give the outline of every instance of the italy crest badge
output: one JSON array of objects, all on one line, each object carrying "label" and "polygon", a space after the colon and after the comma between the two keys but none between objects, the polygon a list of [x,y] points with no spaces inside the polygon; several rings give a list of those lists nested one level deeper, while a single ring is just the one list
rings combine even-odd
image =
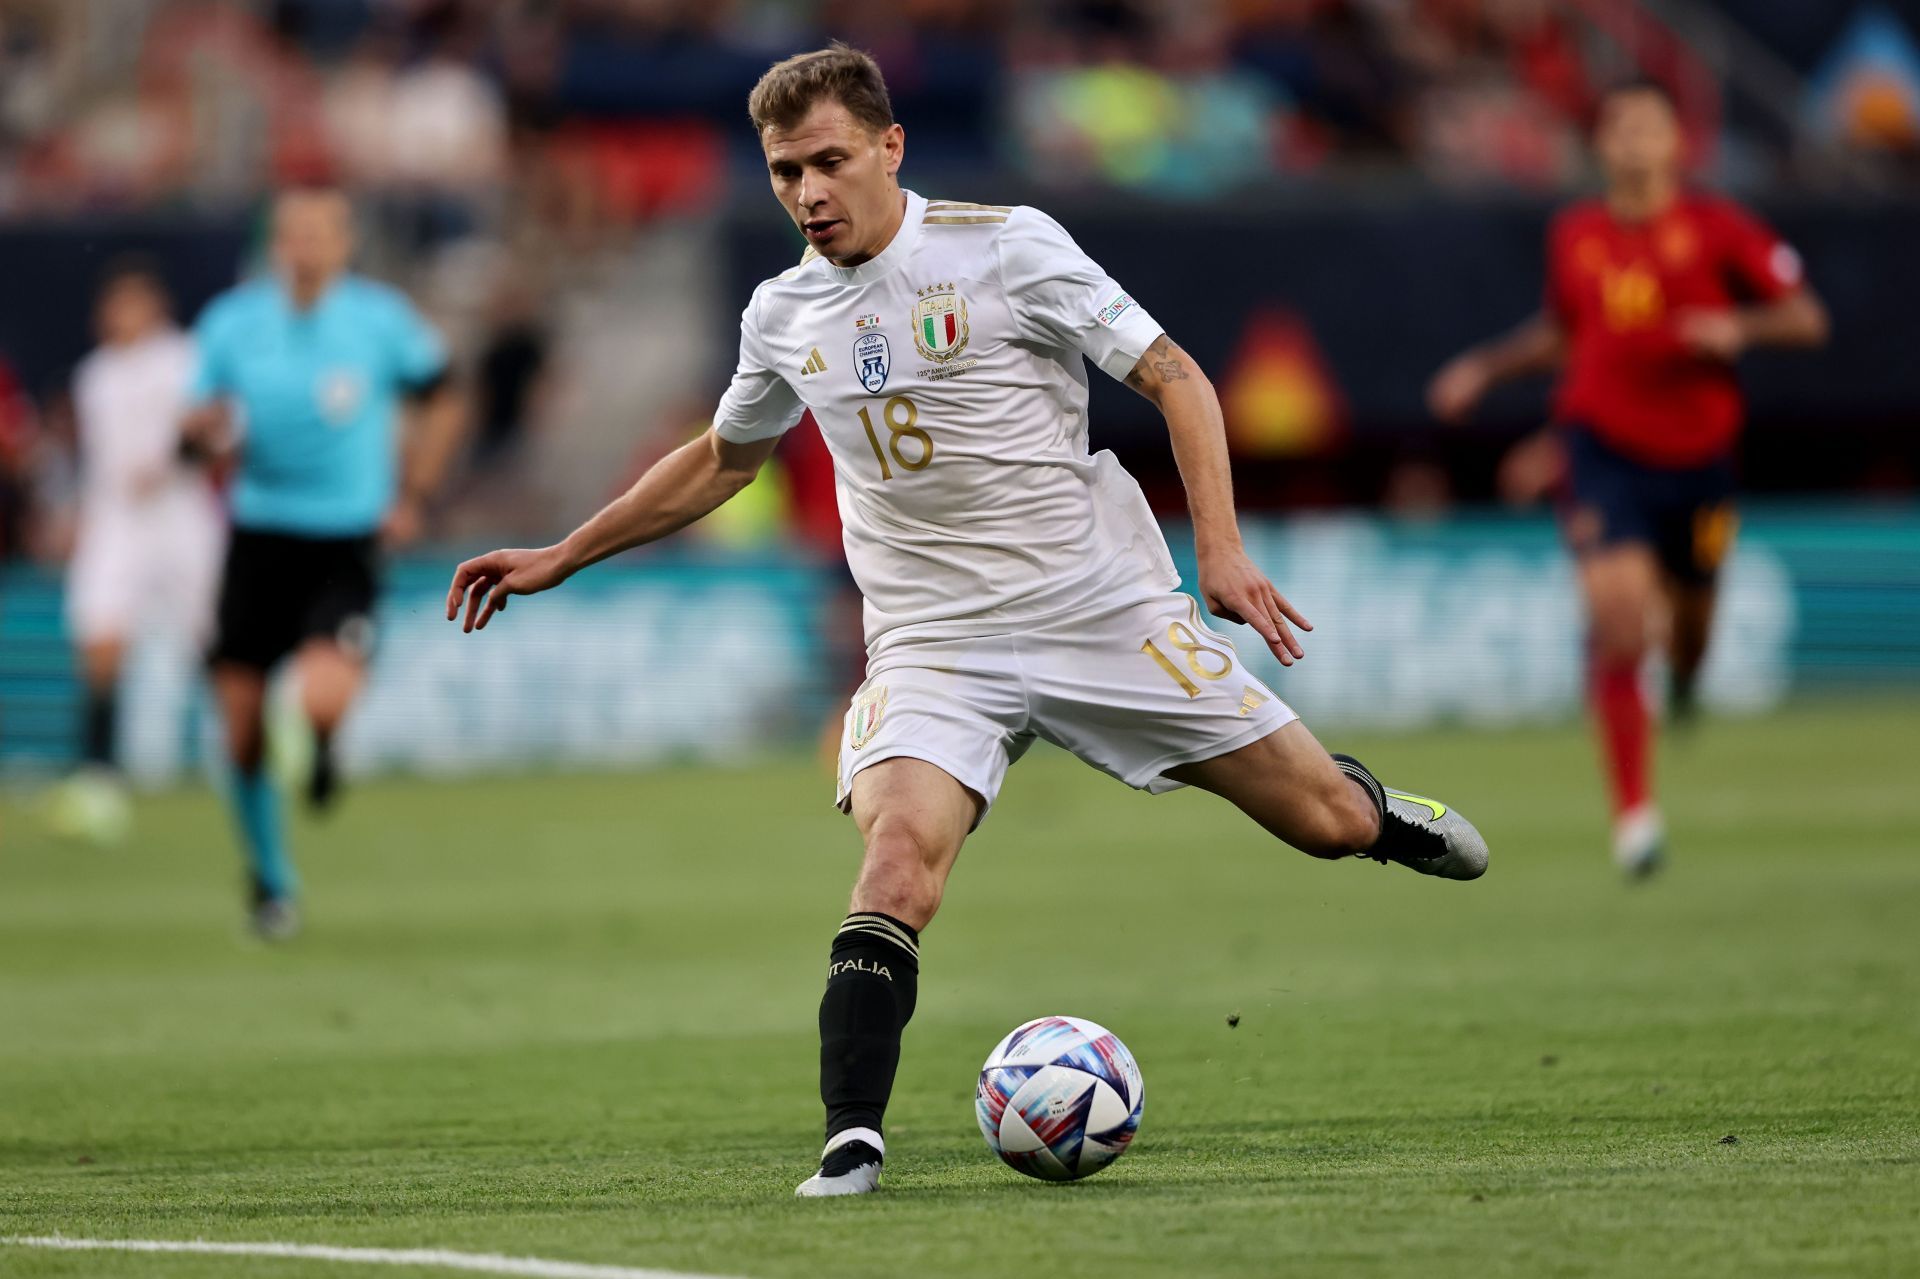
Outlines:
[{"label": "italy crest badge", "polygon": [[951,360],[963,353],[969,338],[966,304],[953,283],[938,283],[919,290],[912,316],[912,328],[915,344],[922,356],[937,363]]},{"label": "italy crest badge", "polygon": [[879,729],[887,703],[888,691],[886,685],[876,685],[863,690],[854,702],[850,727],[850,749],[857,751],[871,741]]}]

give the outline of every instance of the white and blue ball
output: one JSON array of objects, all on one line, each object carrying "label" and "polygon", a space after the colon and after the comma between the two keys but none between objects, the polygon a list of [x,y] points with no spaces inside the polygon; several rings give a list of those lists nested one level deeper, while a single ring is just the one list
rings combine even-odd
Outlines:
[{"label": "white and blue ball", "polygon": [[1130,1051],[1106,1028],[1081,1018],[1053,1016],[1032,1020],[1015,1029],[995,1047],[980,1072],[976,1097],[977,1120],[989,1147],[1010,1167],[1032,1177],[1054,1181],[1078,1180],[1104,1169],[1125,1151],[1137,1130],[1143,1111],[1144,1089],[1141,1073]]}]

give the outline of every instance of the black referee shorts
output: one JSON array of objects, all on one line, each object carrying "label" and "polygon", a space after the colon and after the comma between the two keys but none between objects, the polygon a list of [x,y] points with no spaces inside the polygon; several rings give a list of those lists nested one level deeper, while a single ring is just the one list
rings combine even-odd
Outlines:
[{"label": "black referee shorts", "polygon": [[216,637],[209,660],[267,670],[310,639],[330,638],[363,660],[372,653],[372,611],[378,590],[378,561],[375,537],[317,538],[235,528],[231,535],[220,592]]}]

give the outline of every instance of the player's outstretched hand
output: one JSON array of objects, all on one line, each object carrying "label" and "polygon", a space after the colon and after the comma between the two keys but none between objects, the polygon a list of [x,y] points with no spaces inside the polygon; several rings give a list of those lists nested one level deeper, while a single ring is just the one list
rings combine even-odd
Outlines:
[{"label": "player's outstretched hand", "polygon": [[1283,667],[1304,657],[1304,651],[1289,624],[1310,632],[1313,627],[1241,550],[1202,555],[1199,575],[1202,596],[1211,614],[1228,621],[1248,625],[1261,635]]},{"label": "player's outstretched hand", "polygon": [[1427,401],[1430,412],[1440,421],[1455,424],[1465,422],[1490,388],[1490,380],[1482,361],[1470,353],[1454,359],[1440,369],[1427,387]]},{"label": "player's outstretched hand", "polygon": [[466,604],[463,634],[484,628],[493,614],[505,609],[509,596],[533,594],[559,585],[570,575],[557,546],[538,549],[501,549],[467,560],[457,567],[447,599],[447,620],[459,618],[462,605]]}]

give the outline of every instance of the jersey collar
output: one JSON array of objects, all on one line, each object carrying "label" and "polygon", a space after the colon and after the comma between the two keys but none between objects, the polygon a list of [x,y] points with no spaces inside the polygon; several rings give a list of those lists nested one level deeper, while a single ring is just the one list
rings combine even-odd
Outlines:
[{"label": "jersey collar", "polygon": [[348,272],[342,272],[334,277],[314,300],[310,307],[303,309],[296,305],[292,293],[285,280],[278,272],[274,271],[269,276],[273,292],[283,313],[291,317],[300,318],[318,315],[338,296],[343,282],[348,278]]},{"label": "jersey collar", "polygon": [[827,263],[831,275],[843,284],[854,285],[870,283],[881,278],[894,270],[910,256],[919,237],[928,201],[913,191],[902,189],[907,201],[902,224],[893,239],[881,253],[859,266],[844,268]]}]

